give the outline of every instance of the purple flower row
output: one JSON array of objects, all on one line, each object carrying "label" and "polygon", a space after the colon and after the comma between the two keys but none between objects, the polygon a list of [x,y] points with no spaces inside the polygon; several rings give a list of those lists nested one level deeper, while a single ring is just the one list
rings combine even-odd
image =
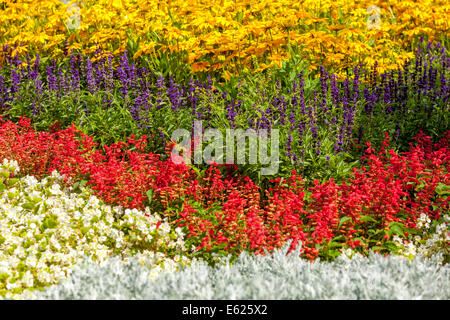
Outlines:
[{"label": "purple flower row", "polygon": [[[379,75],[375,66],[370,70],[364,70],[360,65],[354,67],[353,76],[341,81],[321,67],[318,86],[305,89],[305,76],[301,72],[288,88],[282,88],[278,79],[275,92],[262,87],[256,89],[257,98],[251,97],[244,86],[239,83],[236,93],[222,92],[214,88],[210,77],[206,83],[191,79],[187,84],[175,83],[172,77],[166,79],[141,66],[129,61],[126,51],[121,57],[104,56],[98,51],[91,57],[75,54],[69,55],[66,63],[52,60],[43,65],[38,54],[33,60],[27,55],[26,64],[18,58],[8,55],[12,48],[5,47],[3,51],[7,62],[0,70],[0,107],[6,112],[9,107],[19,102],[29,101],[32,114],[38,117],[42,112],[42,101],[59,101],[66,97],[73,97],[77,103],[85,103],[85,115],[90,114],[86,101],[79,101],[82,92],[100,96],[102,109],[111,108],[114,101],[124,106],[141,128],[152,130],[152,118],[163,112],[170,112],[179,118],[188,117],[191,121],[200,120],[207,121],[206,126],[216,125],[225,119],[230,127],[249,127],[257,130],[262,129],[280,128],[285,130],[285,154],[296,163],[303,157],[305,138],[310,135],[315,155],[321,155],[324,136],[334,140],[334,153],[343,152],[353,141],[354,131],[360,143],[370,119],[381,116],[396,121],[396,135],[400,132],[399,118],[405,118],[408,113],[423,109],[432,112],[435,104],[448,105],[449,92],[448,79],[450,63],[445,47],[438,43],[418,46],[415,59],[404,64],[402,68]],[[223,110],[223,115],[216,111]]]}]

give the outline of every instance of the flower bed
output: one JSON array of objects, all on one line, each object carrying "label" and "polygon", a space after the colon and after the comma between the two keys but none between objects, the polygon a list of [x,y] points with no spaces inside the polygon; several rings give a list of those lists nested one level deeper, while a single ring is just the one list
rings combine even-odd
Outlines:
[{"label": "flower bed", "polygon": [[17,178],[13,178],[21,171],[16,161],[3,160],[0,171],[0,295],[13,296],[28,288],[39,289],[67,278],[75,264],[87,255],[100,263],[110,256],[119,256],[126,261],[132,256],[138,259],[141,263],[152,265],[153,277],[163,270],[171,271],[188,262],[184,240],[185,236],[179,228],[172,229],[164,218],[157,214],[150,213],[148,209],[144,211],[125,209],[106,205],[87,189],[83,188],[80,193],[69,192],[73,188],[65,188],[62,177],[55,171],[49,176],[40,180],[28,175]]},{"label": "flower bed", "polygon": [[76,188],[85,183],[106,203],[144,210],[145,206],[166,216],[173,225],[181,228],[188,235],[186,241],[189,248],[194,245],[196,249],[195,255],[213,262],[218,255],[231,253],[235,256],[245,250],[261,253],[280,247],[290,239],[303,241],[303,255],[312,260],[319,257],[326,260],[332,259],[341,253],[342,248],[350,247],[366,254],[371,249],[384,253],[398,250],[392,239],[394,234],[410,241],[413,235],[420,233],[416,226],[423,217],[438,222],[449,209],[448,193],[449,163],[448,134],[437,144],[433,145],[428,137],[422,134],[417,137],[417,145],[412,147],[410,151],[401,155],[388,148],[390,138],[386,135],[382,150],[376,154],[368,142],[367,155],[363,160],[367,163],[360,169],[354,169],[349,180],[339,183],[332,180],[323,182],[315,181],[312,187],[304,186],[301,177],[294,172],[287,180],[273,179],[270,188],[263,190],[247,177],[237,174],[232,167],[211,165],[205,172],[197,173],[183,164],[178,165],[139,150],[145,143],[145,138],[95,149],[91,138],[83,135],[73,127],[52,133],[37,133],[30,128],[29,121],[23,119],[19,125],[3,120],[0,127],[0,140],[9,141],[0,147],[0,156],[15,158],[25,173],[41,175],[57,170],[66,176],[66,181]]},{"label": "flower bed", "polygon": [[[0,1],[0,298],[212,298],[294,298],[448,298],[445,288],[449,279],[450,146],[448,33],[445,18],[449,6],[437,1],[394,1],[386,2],[310,1],[237,1],[206,2],[114,0],[84,1]],[[174,281],[184,282],[178,293],[172,290]],[[193,285],[194,280],[207,288],[203,292]],[[99,278],[96,274],[112,271],[112,275]],[[263,295],[256,293],[260,287],[268,288]]]}]

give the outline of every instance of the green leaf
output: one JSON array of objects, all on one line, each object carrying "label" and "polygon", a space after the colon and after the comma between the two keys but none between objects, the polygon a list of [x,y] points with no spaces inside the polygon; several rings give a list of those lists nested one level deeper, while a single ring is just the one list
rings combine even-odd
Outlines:
[{"label": "green leaf", "polygon": [[7,178],[9,178],[10,173],[8,172],[3,171],[1,172],[0,173],[0,177]]},{"label": "green leaf", "polygon": [[94,224],[98,222],[99,221],[99,217],[95,217],[93,218],[92,218],[90,222],[92,223],[90,224]]},{"label": "green leaf", "polygon": [[376,222],[378,221],[373,218],[369,216],[361,216],[360,219],[360,221],[367,222]]},{"label": "green leaf", "polygon": [[31,210],[34,208],[34,204],[30,202],[23,204],[22,205],[22,206],[24,209]]},{"label": "green leaf", "polygon": [[403,228],[403,231],[408,233],[411,234],[421,234],[421,231],[417,230],[418,229],[408,228]]},{"label": "green leaf", "polygon": [[450,195],[450,186],[447,185],[440,182],[437,186],[436,188],[436,192],[441,196],[448,195]]},{"label": "green leaf", "polygon": [[402,225],[398,223],[393,222],[393,223],[390,224],[390,229],[392,232],[393,233],[399,235],[403,235],[404,233]]},{"label": "green leaf", "polygon": [[330,250],[327,253],[330,257],[335,258],[341,254],[342,253],[338,250],[334,249]]},{"label": "green leaf", "polygon": [[35,237],[36,241],[38,241],[38,242],[46,236],[43,234],[36,234]]},{"label": "green leaf", "polygon": [[150,205],[153,199],[153,191],[154,190],[150,189],[146,192],[146,194],[149,200],[149,203]]},{"label": "green leaf", "polygon": [[329,242],[328,245],[330,248],[341,247],[344,245],[342,243],[334,242]]},{"label": "green leaf", "polygon": [[88,181],[86,180],[81,180],[79,186],[81,187],[85,185]]},{"label": "green leaf", "polygon": [[383,245],[384,248],[394,252],[396,252],[398,249],[397,245],[393,242],[385,242]]},{"label": "green leaf", "polygon": [[346,216],[345,216],[341,218],[338,226],[338,230],[341,226],[341,225],[347,221],[351,220],[353,218]]}]

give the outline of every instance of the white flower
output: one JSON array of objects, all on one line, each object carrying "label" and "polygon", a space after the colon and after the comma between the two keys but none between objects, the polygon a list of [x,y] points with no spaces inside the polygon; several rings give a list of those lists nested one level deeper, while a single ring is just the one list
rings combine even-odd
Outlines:
[{"label": "white flower", "polygon": [[63,178],[63,176],[59,174],[59,172],[55,170],[53,172],[52,170],[51,177],[51,178],[58,179],[58,180],[62,180]]},{"label": "white flower", "polygon": [[14,283],[7,282],[9,283],[6,284],[6,288],[9,290],[15,289],[16,288],[20,288],[21,286],[21,285],[18,281]]},{"label": "white flower", "polygon": [[[68,189],[62,190],[60,185],[52,182],[58,175],[55,171],[50,179],[46,178],[39,180],[30,176],[22,177],[15,185],[13,200],[0,193],[0,233],[4,239],[0,249],[0,271],[8,277],[5,284],[8,288],[23,287],[32,287],[38,281],[42,284],[51,284],[66,277],[71,267],[87,254],[96,256],[99,263],[111,255],[114,249],[119,248],[122,256],[129,257],[132,248],[141,241],[152,241],[151,231],[155,228],[155,223],[161,220],[159,215],[150,214],[149,208],[144,211],[150,215],[145,217],[143,212],[136,209],[126,210],[127,216],[122,216],[123,208],[106,206],[99,199],[92,195],[88,188],[84,188],[81,196],[69,193]],[[183,235],[181,229],[176,230],[177,237],[176,242],[167,236],[171,229],[169,223],[165,222],[161,225],[159,240],[161,244],[168,244],[169,248],[177,246],[185,250],[182,239]],[[175,262],[169,259],[161,252],[144,251],[141,255],[143,261],[151,261],[155,256],[157,264],[165,263],[165,270],[174,270]],[[135,223],[142,236],[138,232],[132,244],[125,238],[125,234],[119,225],[123,223]],[[27,200],[24,195],[42,202],[37,212],[23,207]],[[58,219],[58,224],[50,228],[46,227],[43,238],[40,230],[44,221],[49,221],[50,215],[56,215]],[[90,226],[92,218],[99,218],[86,234],[81,232],[81,228]],[[17,268],[19,264],[26,269],[19,274]],[[180,256],[182,261],[190,262],[187,257]],[[89,201],[87,206],[82,197],[87,197]],[[15,283],[11,285],[12,278],[19,278]],[[115,218],[119,219],[118,224],[113,226]],[[27,249],[22,245],[27,242]],[[24,208],[19,212],[16,208]],[[115,241],[115,248],[111,245]],[[31,277],[36,273],[36,278]],[[155,267],[154,272],[159,271]],[[38,241],[35,237],[40,237]],[[30,240],[35,243],[30,244]],[[49,198],[48,193],[52,194]]]},{"label": "white flower", "polygon": [[67,240],[70,237],[71,233],[72,233],[70,228],[66,226],[63,226],[60,230],[59,232],[59,236],[63,239]]},{"label": "white flower", "polygon": [[158,230],[163,234],[165,234],[169,233],[170,229],[169,225],[167,224],[169,223],[164,223],[160,225]]},{"label": "white flower", "polygon": [[9,268],[9,266],[8,261],[4,260],[0,260],[0,274],[3,273],[10,274],[11,272]]},{"label": "white flower", "polygon": [[58,240],[53,236],[52,236],[49,241],[50,245],[54,247],[55,249],[59,251],[61,248],[61,246]]},{"label": "white flower", "polygon": [[27,176],[23,179],[24,181],[28,186],[28,187],[32,188],[36,186],[37,186],[38,182],[38,180],[33,176]]},{"label": "white flower", "polygon": [[350,258],[352,257],[353,253],[352,249],[350,248],[348,248],[345,250],[344,251],[345,256],[349,257]]},{"label": "white flower", "polygon": [[94,229],[90,229],[87,233],[88,236],[93,237],[95,233]]},{"label": "white flower", "polygon": [[79,207],[83,206],[85,202],[84,199],[83,199],[80,197],[79,197],[75,200],[75,204],[78,208]]},{"label": "white flower", "polygon": [[153,280],[154,279],[161,273],[161,268],[158,266],[152,268],[149,276],[149,279]]},{"label": "white flower", "polygon": [[40,272],[37,275],[38,280],[43,283],[50,283],[52,279],[52,278],[49,272],[48,272],[44,270]]},{"label": "white flower", "polygon": [[9,193],[17,193],[17,189],[14,187],[13,187],[9,189]]},{"label": "white flower", "polygon": [[78,220],[80,219],[81,215],[81,214],[78,210],[74,212],[73,215],[73,219]]},{"label": "white flower", "polygon": [[91,196],[88,201],[88,204],[94,208],[97,208],[99,204],[99,199],[97,197],[93,196]]},{"label": "white flower", "polygon": [[37,264],[37,260],[35,256],[33,255],[29,255],[26,260],[25,262],[27,266],[34,268],[36,268]]},{"label": "white flower", "polygon": [[45,270],[43,269],[47,268],[46,260],[45,262],[42,258],[41,256],[41,260],[39,260],[36,266],[36,269],[39,270]]},{"label": "white flower", "polygon": [[56,184],[53,184],[49,190],[53,195],[61,195],[62,193],[61,188],[59,184],[55,183]]},{"label": "white flower", "polygon": [[20,258],[24,258],[25,256],[25,250],[21,247],[19,247],[14,250],[14,255]]},{"label": "white flower", "polygon": [[444,230],[448,229],[447,228],[445,224],[446,223],[442,223],[436,226],[436,233],[438,234],[442,234]]},{"label": "white flower", "polygon": [[22,280],[22,284],[23,283],[25,287],[33,287],[34,281],[34,277],[30,271],[29,269],[28,272],[27,270],[23,276]]},{"label": "white flower", "polygon": [[114,223],[114,217],[112,215],[108,214],[106,218],[106,220],[110,225]]},{"label": "white flower", "polygon": [[51,251],[47,250],[46,251],[42,253],[40,260],[44,262],[50,262],[52,258],[52,254]]}]

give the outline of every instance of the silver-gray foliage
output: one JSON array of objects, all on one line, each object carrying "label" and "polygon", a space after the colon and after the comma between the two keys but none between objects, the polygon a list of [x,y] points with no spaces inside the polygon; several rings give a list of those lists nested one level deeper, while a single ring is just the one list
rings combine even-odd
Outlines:
[{"label": "silver-gray foliage", "polygon": [[255,256],[244,253],[231,265],[225,261],[213,268],[200,261],[194,261],[192,265],[174,273],[163,273],[154,280],[149,279],[150,271],[135,260],[127,263],[120,262],[117,258],[111,258],[101,266],[87,260],[75,268],[68,279],[37,294],[37,299],[215,299],[287,299],[450,299],[450,269],[448,265],[443,266],[431,260],[417,257],[411,262],[397,256],[384,257],[378,254],[373,254],[368,257],[338,258],[332,263],[318,262],[311,263],[293,254],[287,255],[286,248],[264,256]]}]

